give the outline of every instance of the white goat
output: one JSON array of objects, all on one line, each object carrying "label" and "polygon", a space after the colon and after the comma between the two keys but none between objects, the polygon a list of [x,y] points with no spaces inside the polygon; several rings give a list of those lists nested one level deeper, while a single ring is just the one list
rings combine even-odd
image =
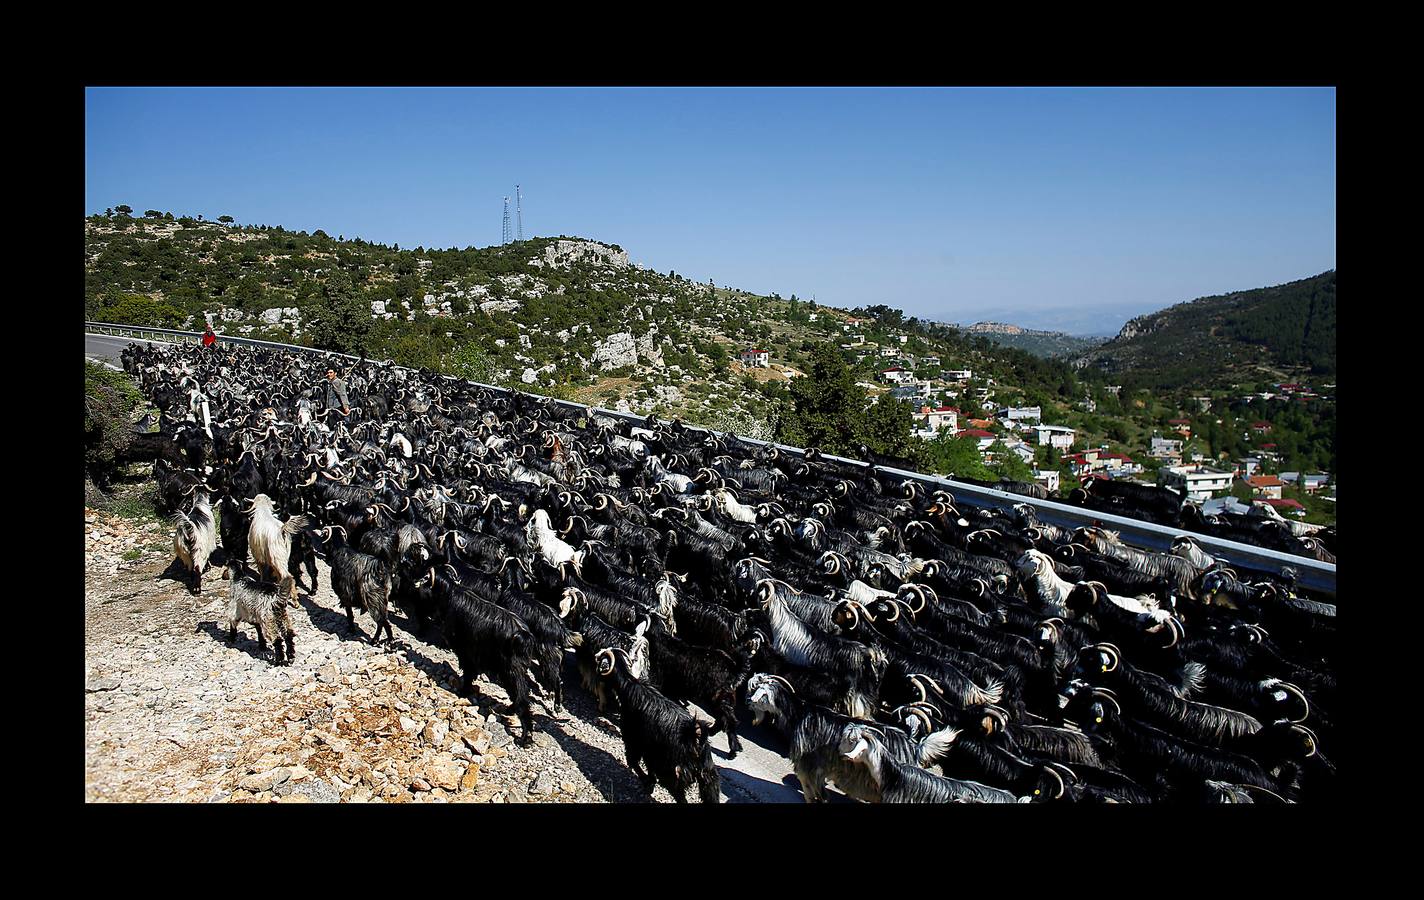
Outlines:
[{"label": "white goat", "polygon": [[1041,551],[1029,549],[1016,561],[1016,568],[1021,577],[1032,582],[1035,587],[1038,601],[1058,615],[1067,615],[1066,601],[1075,586],[1060,577],[1053,568],[1051,559]]},{"label": "white goat", "polygon": [[413,450],[411,443],[401,432],[395,432],[391,437],[388,443],[388,447],[397,447],[402,456],[407,459],[411,458]]},{"label": "white goat", "polygon": [[178,511],[173,518],[175,526],[174,548],[176,556],[186,569],[192,573],[194,579],[193,592],[201,595],[201,575],[208,567],[210,557],[216,547],[216,535],[214,519],[208,493],[204,491],[197,491],[190,514]]},{"label": "white goat", "polygon": [[1214,558],[1204,552],[1193,538],[1186,536],[1179,536],[1173,540],[1171,554],[1186,559],[1194,565],[1201,569],[1209,569],[1217,563]]},{"label": "white goat", "polygon": [[666,484],[678,493],[689,493],[695,484],[691,477],[668,471],[660,458],[656,456],[648,457],[647,467],[650,473],[654,475],[658,483]]},{"label": "white goat", "polygon": [[713,494],[713,499],[722,513],[738,523],[757,524],[757,513],[756,508],[743,505],[733,496],[731,491],[724,488],[719,488]]},{"label": "white goat", "polygon": [[572,546],[561,540],[552,529],[549,514],[544,510],[538,509],[533,512],[526,528],[526,537],[548,564],[560,570],[567,580],[567,566],[571,565],[576,573],[582,578],[582,563],[588,550],[575,551]]},{"label": "white goat", "polygon": [[304,515],[293,516],[284,524],[276,516],[271,498],[264,494],[259,494],[250,501],[247,510],[251,517],[248,539],[250,555],[259,572],[271,573],[271,580],[279,582],[288,575],[287,565],[291,550],[291,538],[309,524],[309,518]]},{"label": "white goat", "polygon": [[853,580],[843,593],[847,598],[859,603],[863,606],[868,605],[878,599],[894,600],[897,595],[895,593],[875,588],[859,580]]}]

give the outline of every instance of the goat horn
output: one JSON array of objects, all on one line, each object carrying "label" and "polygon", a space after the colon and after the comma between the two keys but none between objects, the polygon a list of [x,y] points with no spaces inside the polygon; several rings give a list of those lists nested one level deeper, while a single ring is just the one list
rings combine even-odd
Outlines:
[{"label": "goat horn", "polygon": [[1045,770],[1057,780],[1058,784],[1058,790],[1052,799],[1061,799],[1065,793],[1066,787],[1063,777],[1056,769],[1051,766],[1045,766]]},{"label": "goat horn", "polygon": [[1111,702],[1116,711],[1117,716],[1121,718],[1122,712],[1121,707],[1114,692],[1109,689],[1093,687],[1092,694],[1101,696]]},{"label": "goat horn", "polygon": [[904,714],[905,718],[917,718],[923,720],[923,728],[926,733],[933,731],[933,725],[931,717],[922,709],[914,705],[907,707]]},{"label": "goat horn", "polygon": [[1304,707],[1304,712],[1300,718],[1289,720],[1296,724],[1304,722],[1309,716],[1310,709],[1308,699],[1302,690],[1293,684],[1285,682],[1282,682],[1277,686],[1288,693],[1293,694],[1300,700]]},{"label": "goat horn", "polygon": [[914,677],[922,678],[938,695],[942,697],[944,696],[944,689],[939,685],[935,679],[926,675],[920,674],[913,676]]},{"label": "goat horn", "polygon": [[1100,643],[1097,647],[1098,650],[1109,657],[1110,662],[1102,667],[1104,672],[1111,672],[1117,669],[1121,660],[1121,652],[1115,645],[1107,643]]},{"label": "goat horn", "polygon": [[795,694],[795,690],[793,685],[788,680],[781,676],[772,674],[767,674],[765,677],[783,684],[792,694]]},{"label": "goat horn", "polygon": [[611,673],[614,669],[616,660],[612,648],[606,648],[595,653],[595,661],[601,675],[606,675]]},{"label": "goat horn", "polygon": [[1184,630],[1180,622],[1174,617],[1167,618],[1167,623],[1173,635],[1171,642],[1165,646],[1169,649],[1175,646],[1181,638],[1185,636]]}]

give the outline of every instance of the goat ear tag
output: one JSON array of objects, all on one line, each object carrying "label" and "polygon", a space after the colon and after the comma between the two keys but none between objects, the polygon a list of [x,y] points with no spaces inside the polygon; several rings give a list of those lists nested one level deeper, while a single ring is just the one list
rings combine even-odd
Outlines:
[{"label": "goat ear tag", "polygon": [[1103,717],[1099,716],[1095,718],[1095,722],[1098,723],[1102,723],[1103,721]]}]

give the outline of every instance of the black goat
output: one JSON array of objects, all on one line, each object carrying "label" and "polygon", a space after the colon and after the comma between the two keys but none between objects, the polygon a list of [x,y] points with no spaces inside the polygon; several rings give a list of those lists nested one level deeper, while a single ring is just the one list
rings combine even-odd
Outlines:
[{"label": "black goat", "polygon": [[695,785],[702,803],[720,803],[720,779],[712,760],[706,727],[681,706],[635,678],[630,670],[627,655],[616,649],[600,650],[597,659],[600,676],[610,681],[618,698],[621,711],[620,725],[627,763],[650,794],[654,783],[660,784],[680,803],[686,803],[686,790]]}]

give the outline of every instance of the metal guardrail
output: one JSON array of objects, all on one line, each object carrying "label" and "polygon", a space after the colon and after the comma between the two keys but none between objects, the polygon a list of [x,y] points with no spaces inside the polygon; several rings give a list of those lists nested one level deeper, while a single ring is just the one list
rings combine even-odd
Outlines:
[{"label": "metal guardrail", "polygon": [[[1336,596],[1336,565],[1199,533],[949,479],[885,466],[874,466],[877,471],[921,483],[931,490],[948,490],[957,502],[979,508],[1007,508],[1021,503],[1032,507],[1041,522],[1071,529],[1095,524],[1119,532],[1124,542],[1155,551],[1169,551],[1173,538],[1190,534],[1207,553],[1235,568],[1276,575],[1287,565],[1296,571],[1299,585],[1311,591]],[[201,339],[202,333],[152,327],[129,326],[85,321],[86,332],[161,342],[189,342]],[[221,335],[218,340],[229,343],[359,361],[360,357],[296,345]],[[564,400],[544,397],[561,406],[639,424],[646,422],[645,416]],[[803,455],[803,449],[740,436],[739,441],[759,446],[773,446],[786,453]],[[505,387],[469,382],[495,392],[541,396]],[[865,462],[823,453],[823,458],[864,468]],[[366,362],[411,372],[415,370],[370,358]],[[686,428],[707,433],[712,429],[688,424]],[[459,380],[452,376],[441,376],[448,380]]]}]

